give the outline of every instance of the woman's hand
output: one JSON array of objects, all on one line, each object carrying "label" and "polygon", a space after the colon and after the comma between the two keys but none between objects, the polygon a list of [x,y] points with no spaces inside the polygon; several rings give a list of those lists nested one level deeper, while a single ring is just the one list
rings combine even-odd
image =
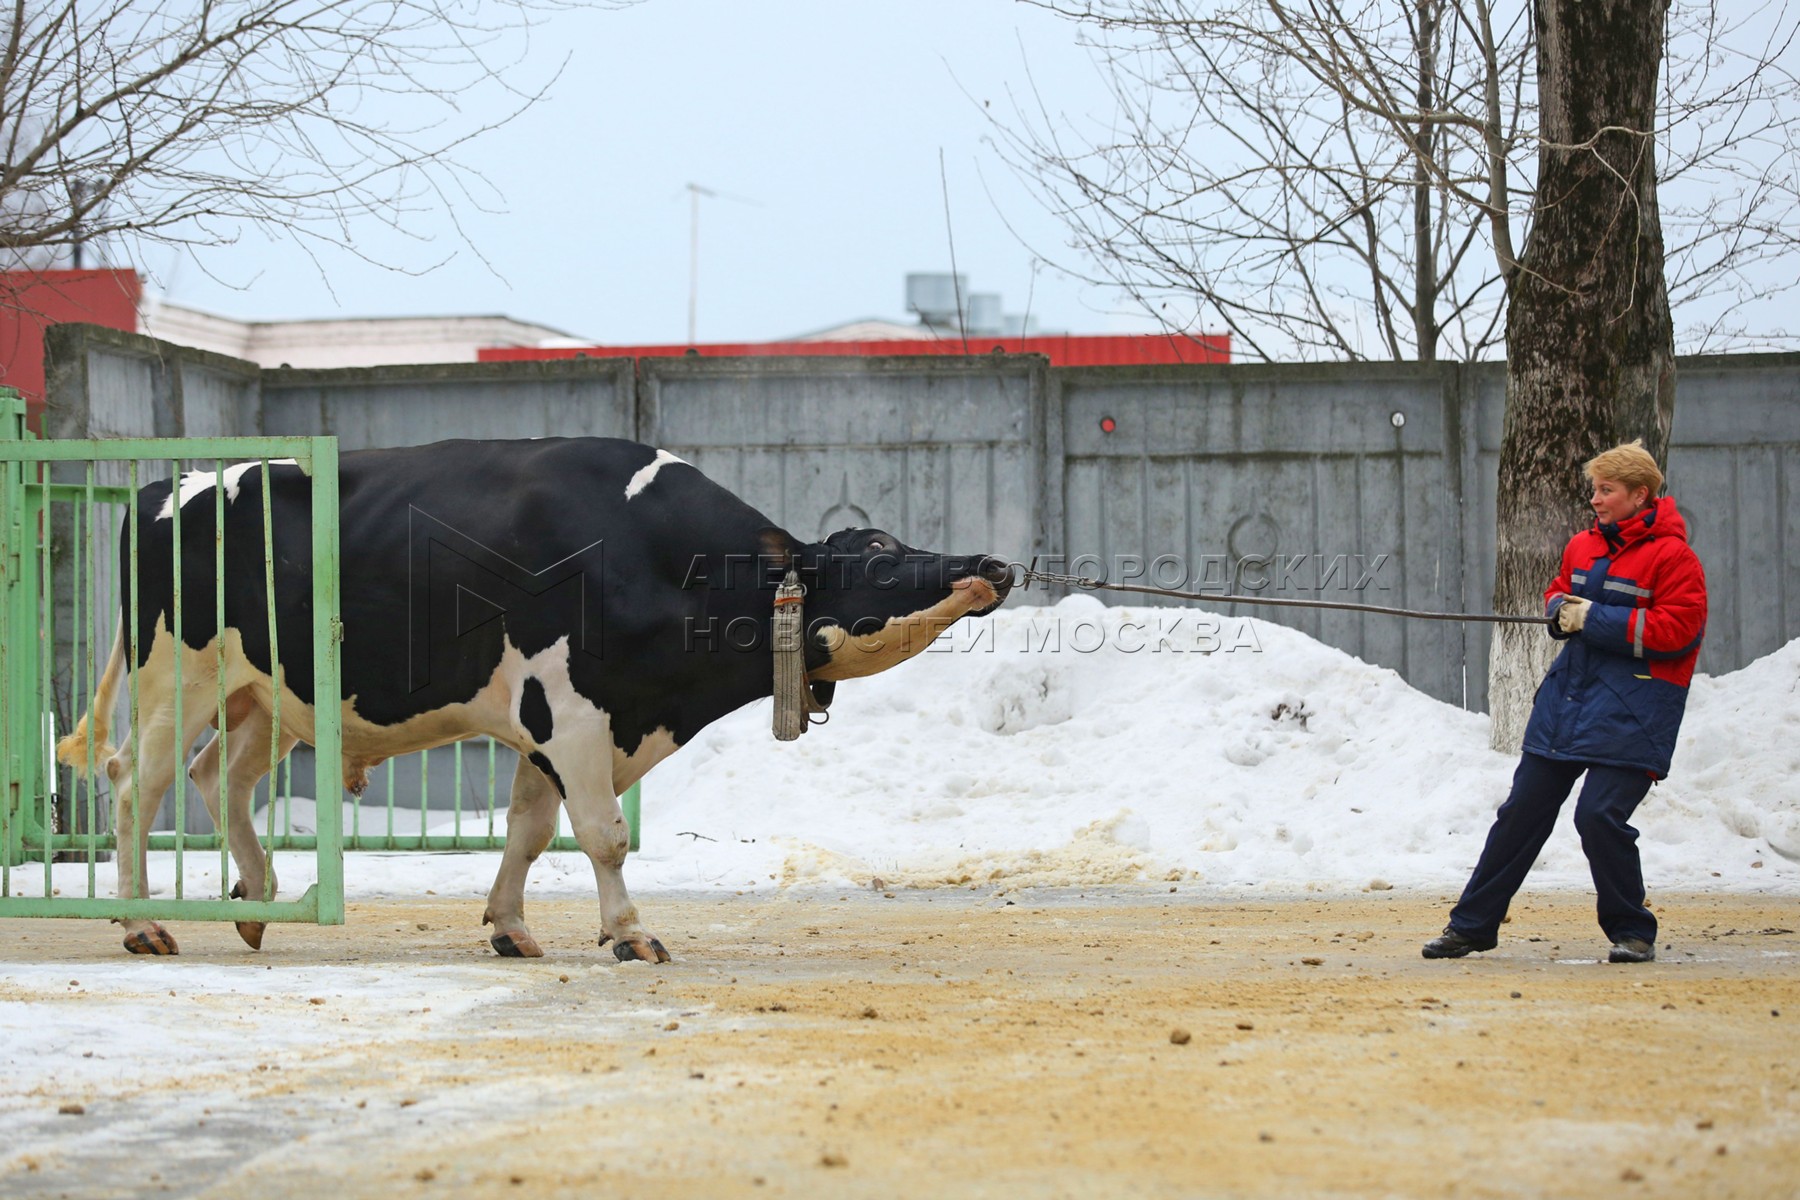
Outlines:
[{"label": "woman's hand", "polygon": [[1565,634],[1574,634],[1583,627],[1591,604],[1586,599],[1565,593],[1556,614],[1555,621],[1558,630]]}]

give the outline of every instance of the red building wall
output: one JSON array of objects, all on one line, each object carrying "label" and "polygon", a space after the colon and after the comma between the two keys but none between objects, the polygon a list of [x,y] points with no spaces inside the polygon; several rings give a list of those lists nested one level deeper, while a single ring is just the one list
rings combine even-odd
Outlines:
[{"label": "red building wall", "polygon": [[[1194,336],[1154,334],[1146,335],[1056,335],[1025,337],[969,337],[966,350],[962,340],[804,341],[700,344],[690,348],[704,356],[942,355],[983,354],[1001,350],[1007,353],[1036,353],[1048,356],[1053,366],[1069,366],[1180,363],[1225,363],[1230,361],[1230,335],[1214,334]],[[679,357],[690,351],[687,344],[558,348],[504,347],[478,350],[479,361],[510,361],[584,357]]]},{"label": "red building wall", "polygon": [[142,285],[136,271],[103,269],[30,272],[0,272],[0,385],[19,389],[25,395],[31,428],[40,429],[44,387],[43,332],[49,325],[70,322],[84,322],[136,333]]}]

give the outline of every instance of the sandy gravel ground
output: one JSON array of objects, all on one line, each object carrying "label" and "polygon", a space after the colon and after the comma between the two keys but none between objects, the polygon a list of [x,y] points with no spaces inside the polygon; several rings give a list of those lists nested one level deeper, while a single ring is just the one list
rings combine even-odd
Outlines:
[{"label": "sandy gravel ground", "polygon": [[[64,1037],[36,1049],[69,1065],[25,1088],[0,1077],[0,1196],[241,1196],[978,1197],[1800,1197],[1800,915],[1793,901],[1733,896],[1658,896],[1666,943],[1653,967],[1609,967],[1585,895],[1528,895],[1495,953],[1452,963],[1423,962],[1417,945],[1442,924],[1445,897],[1394,893],[1241,902],[1150,885],[1079,892],[955,890],[646,898],[645,919],[677,958],[671,966],[618,965],[592,942],[593,904],[538,903],[529,915],[550,956],[534,963],[494,959],[478,927],[479,901],[356,904],[345,928],[273,927],[261,955],[245,951],[228,928],[182,925],[180,960],[128,961],[109,926],[86,922],[0,922],[0,1002],[104,1022],[96,1060]],[[378,1013],[358,993],[374,978],[396,992]],[[220,969],[252,990],[219,993]]]}]

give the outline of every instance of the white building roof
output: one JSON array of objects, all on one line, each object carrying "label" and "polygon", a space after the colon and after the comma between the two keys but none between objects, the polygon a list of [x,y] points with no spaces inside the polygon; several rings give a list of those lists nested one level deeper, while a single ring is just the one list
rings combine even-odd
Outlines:
[{"label": "white building roof", "polygon": [[779,340],[816,342],[847,341],[926,340],[937,340],[941,335],[920,323],[901,323],[878,318],[866,318]]},{"label": "white building roof", "polygon": [[153,337],[250,361],[264,367],[320,368],[477,361],[477,350],[484,347],[536,346],[550,339],[569,339],[564,331],[497,315],[465,316],[347,318],[283,321],[241,321],[146,297],[140,317],[140,332]]}]

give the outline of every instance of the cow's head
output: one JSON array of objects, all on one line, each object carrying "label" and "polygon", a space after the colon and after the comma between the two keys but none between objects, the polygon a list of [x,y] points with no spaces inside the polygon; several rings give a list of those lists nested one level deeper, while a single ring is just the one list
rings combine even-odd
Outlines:
[{"label": "cow's head", "polygon": [[779,529],[764,531],[764,555],[779,568],[794,567],[807,590],[804,609],[807,632],[806,660],[809,680],[827,682],[875,674],[918,653],[960,617],[987,615],[1003,602],[1012,584],[1012,569],[1007,562],[988,555],[944,555],[913,549],[880,529],[846,529],[819,543],[801,545]]}]

